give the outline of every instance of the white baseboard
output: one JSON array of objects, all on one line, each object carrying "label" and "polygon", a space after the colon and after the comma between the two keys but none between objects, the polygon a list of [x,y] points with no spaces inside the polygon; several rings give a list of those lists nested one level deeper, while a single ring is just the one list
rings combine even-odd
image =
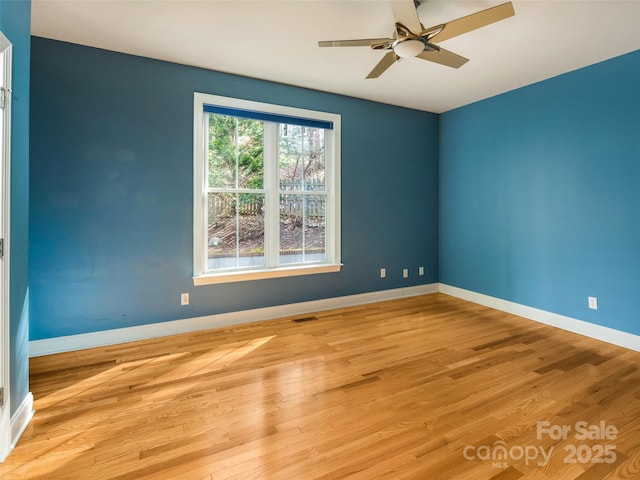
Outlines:
[{"label": "white baseboard", "polygon": [[29,342],[30,357],[34,357],[95,347],[197,331],[302,314],[408,297],[438,292],[438,284],[428,284],[339,297],[270,307],[205,316],[124,328],[33,341]]},{"label": "white baseboard", "polygon": [[10,451],[14,449],[23,433],[29,424],[34,415],[33,404],[33,395],[29,392],[10,420],[11,438]]},{"label": "white baseboard", "polygon": [[565,316],[527,306],[456,287],[443,284],[439,284],[439,291],[442,293],[522,317],[595,339],[636,351],[640,351],[640,336]]},{"label": "white baseboard", "polygon": [[445,284],[429,284],[290,304],[178,320],[138,326],[33,341],[29,342],[30,356],[32,357],[128,342],[260,321],[376,302],[439,292],[532,320],[636,351],[640,351],[640,336],[508,301]]}]

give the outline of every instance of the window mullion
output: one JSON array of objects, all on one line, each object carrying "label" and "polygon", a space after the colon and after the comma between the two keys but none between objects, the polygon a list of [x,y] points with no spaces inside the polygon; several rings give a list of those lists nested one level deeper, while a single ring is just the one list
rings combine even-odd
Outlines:
[{"label": "window mullion", "polygon": [[279,197],[278,144],[279,124],[271,122],[264,122],[264,179],[266,192],[265,197],[265,262],[267,267],[276,267],[279,263]]}]

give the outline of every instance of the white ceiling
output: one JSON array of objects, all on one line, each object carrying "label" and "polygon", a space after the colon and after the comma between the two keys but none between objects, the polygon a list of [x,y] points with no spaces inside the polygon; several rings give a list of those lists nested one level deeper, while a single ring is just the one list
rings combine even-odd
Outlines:
[{"label": "white ceiling", "polygon": [[[316,41],[382,37],[391,37],[394,22],[388,0],[199,0],[32,0],[32,31],[33,35],[320,90],[438,113],[639,49],[640,45],[640,1],[597,0],[513,0],[516,16],[443,42],[442,46],[471,60],[458,70],[413,58],[405,59],[394,65],[378,79],[364,79],[385,53],[364,47],[319,48]],[[417,12],[426,28],[499,4],[505,1],[463,1],[423,0]]]}]

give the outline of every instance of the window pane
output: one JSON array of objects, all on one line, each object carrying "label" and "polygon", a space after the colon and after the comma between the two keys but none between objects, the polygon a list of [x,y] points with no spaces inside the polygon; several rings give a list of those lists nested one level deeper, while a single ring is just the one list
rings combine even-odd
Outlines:
[{"label": "window pane", "polygon": [[279,128],[279,174],[281,190],[325,191],[325,151],[324,136],[325,132],[323,129],[281,124]]},{"label": "window pane", "polygon": [[280,196],[280,252],[279,259],[281,264],[320,261],[326,260],[325,246],[326,242],[325,227],[325,209],[326,199],[325,195],[306,195],[284,194]]},{"label": "window pane", "polygon": [[254,188],[259,189],[263,187],[264,153],[263,143],[264,133],[264,125],[261,121],[249,119],[241,119],[225,115],[209,114],[208,177],[209,187],[214,188]]},{"label": "window pane", "polygon": [[236,128],[236,123],[235,118],[229,116],[209,114],[209,130],[208,161],[208,178],[209,186],[214,188],[235,187],[236,144],[235,146]]},{"label": "window pane", "polygon": [[250,119],[237,119],[238,125],[238,184],[239,188],[259,189],[263,188],[264,164],[264,122]]},{"label": "window pane", "polygon": [[243,267],[260,266],[265,266],[264,249],[264,215],[263,211],[264,199],[264,194],[210,193],[208,200],[208,270],[214,270]]}]

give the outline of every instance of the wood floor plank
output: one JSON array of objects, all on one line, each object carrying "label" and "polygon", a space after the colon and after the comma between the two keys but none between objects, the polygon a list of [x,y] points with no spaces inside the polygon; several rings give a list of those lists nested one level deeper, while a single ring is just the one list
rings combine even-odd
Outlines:
[{"label": "wood floor plank", "polygon": [[[573,334],[441,294],[435,294],[377,303],[31,359],[30,376],[37,414],[14,451],[0,469],[1,479],[139,480],[144,479],[276,479],[374,479],[513,480],[640,478],[640,353]],[[594,428],[603,424],[617,427],[615,438],[576,439],[578,421]],[[563,439],[539,431],[538,422],[569,430]],[[616,453],[611,462],[592,461],[599,448],[607,446]],[[524,456],[525,449],[549,452],[547,462]],[[572,447],[581,449],[577,462],[566,461]]]}]

